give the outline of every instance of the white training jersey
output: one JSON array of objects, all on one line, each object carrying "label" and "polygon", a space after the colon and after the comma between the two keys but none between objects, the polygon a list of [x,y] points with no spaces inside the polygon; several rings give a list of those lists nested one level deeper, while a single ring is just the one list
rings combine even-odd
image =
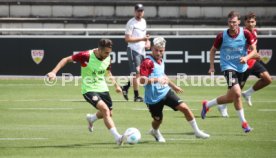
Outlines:
[{"label": "white training jersey", "polygon": [[[131,19],[127,22],[125,34],[134,37],[145,37],[146,35],[146,22],[144,18],[140,18],[142,19],[139,21],[136,20],[134,16],[132,19]],[[128,45],[131,49],[136,51],[137,52],[142,55],[145,55],[145,46],[146,42],[144,41],[140,41],[138,42],[129,42]]]}]

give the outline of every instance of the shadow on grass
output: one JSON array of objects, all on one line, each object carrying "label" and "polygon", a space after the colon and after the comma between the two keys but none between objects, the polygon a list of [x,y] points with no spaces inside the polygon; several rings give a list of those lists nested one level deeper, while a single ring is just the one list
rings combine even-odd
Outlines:
[{"label": "shadow on grass", "polygon": [[130,145],[126,144],[122,146],[119,146],[114,143],[104,143],[100,142],[102,143],[89,143],[69,144],[57,145],[53,145],[37,146],[26,146],[4,147],[0,147],[0,149],[16,148],[20,149],[18,148],[24,149],[22,148],[29,149],[35,149],[52,148],[65,148],[63,149],[70,148],[104,148],[115,148],[113,149],[122,148],[131,148],[135,145]]}]

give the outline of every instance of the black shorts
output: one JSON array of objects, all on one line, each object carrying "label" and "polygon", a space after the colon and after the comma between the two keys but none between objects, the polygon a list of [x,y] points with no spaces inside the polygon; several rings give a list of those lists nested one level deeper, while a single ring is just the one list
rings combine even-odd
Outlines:
[{"label": "black shorts", "polygon": [[97,108],[96,106],[99,101],[102,100],[104,101],[110,110],[112,110],[112,102],[111,98],[109,94],[109,92],[88,92],[82,95],[84,96],[84,97],[87,102],[88,102],[96,108]]},{"label": "black shorts", "polygon": [[135,73],[139,74],[139,67],[144,59],[144,56],[140,54],[134,50],[133,50],[128,47],[127,48],[127,54],[129,63],[130,73]]},{"label": "black shorts", "polygon": [[152,117],[157,120],[162,120],[163,116],[163,111],[164,105],[166,105],[173,109],[175,111],[177,111],[176,107],[182,103],[183,102],[173,91],[169,90],[165,97],[160,101],[158,103],[152,104],[147,104],[147,106]]},{"label": "black shorts", "polygon": [[239,84],[241,88],[244,84],[244,76],[246,71],[242,73],[236,72],[238,71],[230,70],[226,70],[223,72],[226,79],[228,85],[228,89],[231,89],[234,85]]},{"label": "black shorts", "polygon": [[251,69],[247,69],[245,73],[244,72],[243,83],[244,85],[250,75],[253,75],[259,78],[260,78],[260,74],[266,71],[267,71],[267,70],[261,62],[258,61],[257,60]]}]

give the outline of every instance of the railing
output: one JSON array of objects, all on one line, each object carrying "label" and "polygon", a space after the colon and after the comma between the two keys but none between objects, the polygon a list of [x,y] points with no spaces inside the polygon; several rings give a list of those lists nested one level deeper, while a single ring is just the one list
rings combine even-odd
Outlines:
[{"label": "railing", "polygon": [[[66,36],[75,37],[99,37],[104,36],[123,37],[124,35],[125,28],[69,28],[0,28],[0,37],[28,37],[35,36],[37,37],[38,35],[47,37],[51,36],[52,37],[58,36],[56,37],[68,37]],[[214,36],[219,32],[220,32],[226,29],[224,28],[149,28],[148,27],[147,32],[151,33],[154,35],[164,35],[168,37],[182,37],[193,36],[195,37],[208,35],[206,36]],[[257,28],[258,32],[259,32],[260,36],[269,37],[276,36],[276,28]],[[77,35],[73,35],[77,33],[75,32],[79,33]]]}]

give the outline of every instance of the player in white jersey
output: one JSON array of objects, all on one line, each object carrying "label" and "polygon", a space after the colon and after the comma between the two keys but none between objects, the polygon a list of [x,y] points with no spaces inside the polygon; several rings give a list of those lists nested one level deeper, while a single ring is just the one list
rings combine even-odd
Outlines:
[{"label": "player in white jersey", "polygon": [[[125,41],[128,43],[127,52],[130,70],[130,74],[135,74],[132,79],[133,86],[134,92],[134,101],[137,102],[143,102],[143,98],[139,96],[139,92],[138,91],[139,87],[138,83],[137,78],[139,78],[139,73],[140,65],[144,58],[146,53],[145,52],[145,48],[150,50],[150,45],[149,36],[146,32],[147,25],[146,24],[146,20],[143,18],[144,14],[144,8],[142,4],[136,4],[134,8],[135,10],[135,16],[128,21],[126,25],[125,37]],[[130,86],[130,82],[129,80],[128,84],[122,87],[123,93],[125,99],[128,100],[128,90]]]}]

